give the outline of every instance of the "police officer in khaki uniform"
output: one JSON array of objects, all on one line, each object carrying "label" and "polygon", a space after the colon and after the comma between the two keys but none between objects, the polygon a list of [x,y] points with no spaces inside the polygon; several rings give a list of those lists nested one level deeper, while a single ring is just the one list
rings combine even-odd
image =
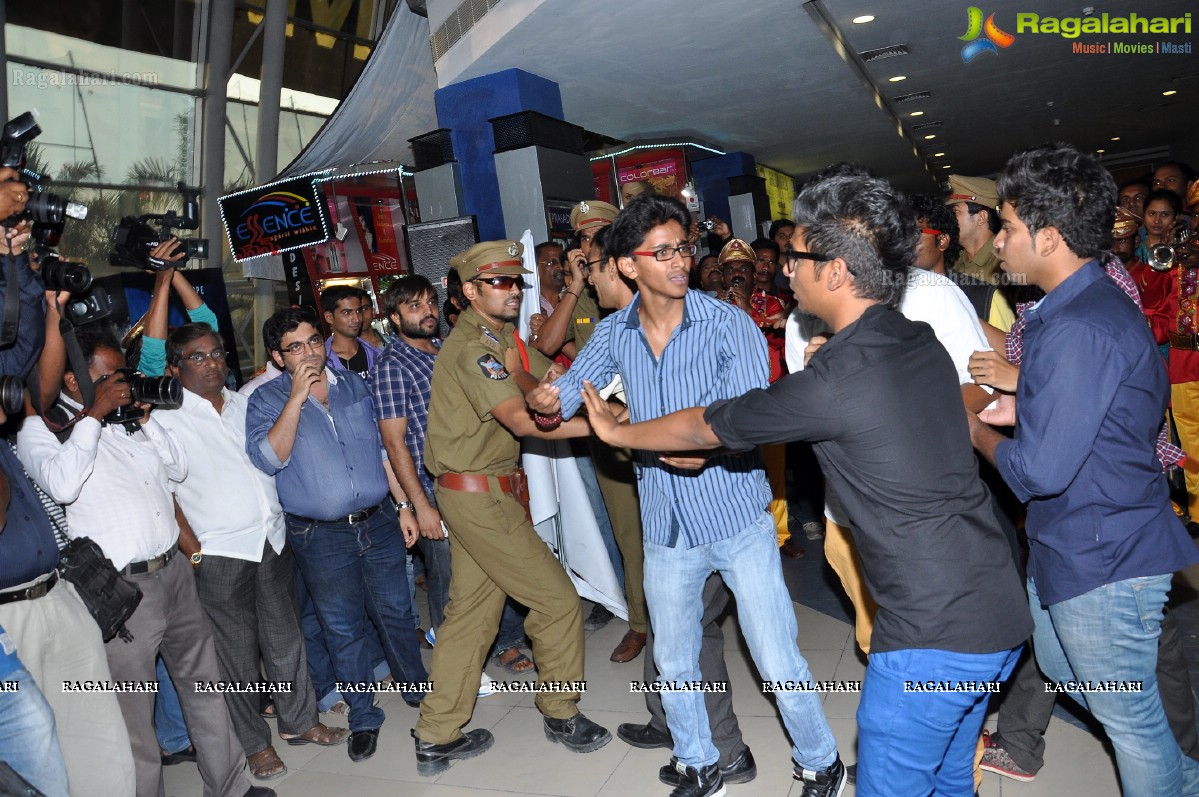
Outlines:
[{"label": "police officer in khaki uniform", "polygon": [[1000,259],[993,247],[993,239],[999,228],[998,214],[999,198],[995,181],[984,178],[955,175],[949,175],[950,193],[944,203],[951,206],[959,226],[959,241],[962,251],[953,267],[956,271],[991,284],[996,284],[1000,270]]},{"label": "police officer in khaki uniform", "polygon": [[480,674],[498,627],[506,594],[530,608],[525,624],[545,691],[538,691],[535,704],[543,714],[546,737],[576,752],[593,752],[611,741],[610,733],[578,712],[584,653],[580,601],[568,576],[530,524],[523,472],[518,469],[519,436],[535,436],[555,439],[590,435],[586,421],[539,427],[527,409],[523,397],[550,363],[516,339],[513,323],[519,314],[523,276],[521,243],[510,241],[483,242],[454,257],[449,263],[462,279],[464,295],[470,304],[443,345],[433,370],[425,453],[426,466],[436,480],[436,498],[452,544],[450,599],[434,650],[430,675],[435,688],[423,700],[415,732],[418,773],[432,776],[445,770],[453,760],[473,757],[487,750],[495,740],[487,729],[461,730],[473,713]]}]

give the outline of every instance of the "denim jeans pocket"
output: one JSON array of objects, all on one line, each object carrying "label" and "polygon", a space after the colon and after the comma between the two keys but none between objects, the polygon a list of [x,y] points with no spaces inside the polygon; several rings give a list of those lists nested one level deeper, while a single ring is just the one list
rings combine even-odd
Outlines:
[{"label": "denim jeans pocket", "polygon": [[1140,577],[1128,579],[1142,628],[1146,633],[1159,634],[1164,611],[1164,606],[1171,584],[1172,574],[1156,576]]},{"label": "denim jeans pocket", "polygon": [[307,522],[297,522],[287,517],[286,525],[289,541],[295,550],[303,551],[308,548],[311,541],[312,533],[315,523]]}]

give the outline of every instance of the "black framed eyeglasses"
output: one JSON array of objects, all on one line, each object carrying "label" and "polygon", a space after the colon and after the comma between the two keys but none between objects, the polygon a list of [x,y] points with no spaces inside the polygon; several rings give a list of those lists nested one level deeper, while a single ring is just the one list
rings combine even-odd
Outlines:
[{"label": "black framed eyeglasses", "polygon": [[694,257],[698,250],[697,244],[683,244],[676,247],[667,246],[651,251],[634,251],[632,254],[641,256],[652,257],[659,261],[670,261],[678,254],[685,258]]},{"label": "black framed eyeglasses", "polygon": [[508,291],[515,285],[519,289],[523,290],[526,284],[523,276],[517,275],[498,275],[490,277],[478,278],[473,281],[476,282],[486,283],[496,289]]},{"label": "black framed eyeglasses", "polygon": [[811,260],[817,262],[824,262],[833,259],[823,254],[804,251],[798,251],[789,247],[782,252],[779,262],[785,271],[789,272],[793,271],[797,267],[800,260]]}]

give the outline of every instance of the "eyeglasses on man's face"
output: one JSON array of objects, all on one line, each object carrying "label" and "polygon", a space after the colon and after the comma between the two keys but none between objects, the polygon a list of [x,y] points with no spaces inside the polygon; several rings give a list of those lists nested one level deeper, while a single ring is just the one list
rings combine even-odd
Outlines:
[{"label": "eyeglasses on man's face", "polygon": [[297,355],[308,349],[314,349],[323,348],[323,341],[319,334],[315,334],[305,341],[297,341],[280,348],[280,352],[287,354]]},{"label": "eyeglasses on man's face", "polygon": [[822,262],[832,259],[825,255],[811,252],[795,250],[791,248],[787,248],[783,252],[780,259],[780,263],[784,271],[788,276],[793,273],[801,260],[811,260],[817,262]]},{"label": "eyeglasses on man's face", "polygon": [[677,255],[687,258],[694,257],[698,250],[697,244],[683,244],[675,247],[666,246],[650,251],[634,251],[632,254],[640,256],[652,257],[659,261],[670,261]]},{"label": "eyeglasses on man's face", "polygon": [[219,349],[207,353],[197,352],[182,358],[194,366],[200,367],[210,358],[215,362],[220,363],[225,361],[227,355],[225,351]]},{"label": "eyeglasses on man's face", "polygon": [[523,290],[525,287],[525,281],[522,275],[500,275],[491,277],[474,279],[475,283],[485,283],[494,288],[505,291],[510,291],[514,285],[519,289]]}]

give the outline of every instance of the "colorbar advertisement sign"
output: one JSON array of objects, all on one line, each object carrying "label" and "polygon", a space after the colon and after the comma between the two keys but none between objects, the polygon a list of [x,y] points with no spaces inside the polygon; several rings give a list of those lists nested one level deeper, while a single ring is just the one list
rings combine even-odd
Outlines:
[{"label": "colorbar advertisement sign", "polygon": [[219,200],[223,219],[234,257],[238,262],[323,242],[329,238],[327,222],[322,209],[323,204],[314,186],[311,175],[264,186],[223,197]]}]

